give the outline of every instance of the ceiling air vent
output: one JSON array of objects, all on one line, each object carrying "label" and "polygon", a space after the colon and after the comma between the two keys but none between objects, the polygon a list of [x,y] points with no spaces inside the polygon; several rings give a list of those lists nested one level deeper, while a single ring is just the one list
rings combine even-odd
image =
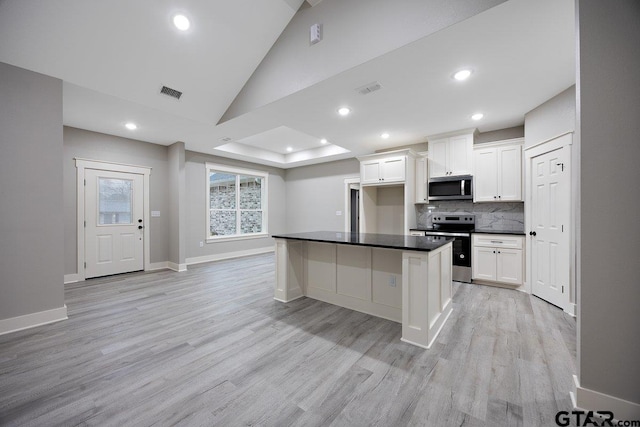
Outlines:
[{"label": "ceiling air vent", "polygon": [[220,141],[224,142],[228,142],[232,140],[232,138],[228,137],[222,137],[224,138],[220,138]]},{"label": "ceiling air vent", "polygon": [[368,84],[361,87],[355,89],[356,91],[362,95],[365,95],[378,90],[382,88],[381,84],[378,82],[373,82]]},{"label": "ceiling air vent", "polygon": [[160,92],[161,93],[172,97],[178,99],[182,96],[182,92],[179,91],[168,87],[167,86],[163,86]]}]

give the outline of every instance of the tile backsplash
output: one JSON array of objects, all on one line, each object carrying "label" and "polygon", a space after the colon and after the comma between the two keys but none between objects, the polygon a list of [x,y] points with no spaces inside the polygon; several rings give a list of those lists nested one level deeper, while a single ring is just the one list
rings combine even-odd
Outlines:
[{"label": "tile backsplash", "polygon": [[445,201],[433,202],[428,205],[416,205],[417,222],[419,228],[432,227],[431,214],[435,212],[450,212],[473,213],[476,215],[476,228],[495,230],[512,231],[524,231],[524,202],[476,203],[459,200],[461,201]]}]

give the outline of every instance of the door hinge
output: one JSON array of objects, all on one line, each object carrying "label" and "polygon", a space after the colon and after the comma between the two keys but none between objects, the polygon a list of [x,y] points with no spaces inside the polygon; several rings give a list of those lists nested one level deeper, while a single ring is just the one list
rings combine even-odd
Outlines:
[{"label": "door hinge", "polygon": [[84,186],[86,186],[86,179],[84,179]]},{"label": "door hinge", "polygon": [[564,232],[564,225],[561,225],[561,232]]},{"label": "door hinge", "polygon": [[564,163],[557,163],[557,166],[561,166],[561,171],[564,171]]},{"label": "door hinge", "polygon": [[86,262],[84,262],[84,267],[86,270]]},{"label": "door hinge", "polygon": [[562,293],[564,293],[564,286],[562,286]]},{"label": "door hinge", "polygon": [[84,226],[86,229],[86,219],[84,222]]}]

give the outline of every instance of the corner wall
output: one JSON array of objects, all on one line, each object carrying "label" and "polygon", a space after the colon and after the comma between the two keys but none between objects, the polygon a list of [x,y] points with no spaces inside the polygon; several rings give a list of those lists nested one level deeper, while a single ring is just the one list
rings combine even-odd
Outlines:
[{"label": "corner wall", "polygon": [[638,309],[640,294],[638,259],[640,252],[640,236],[634,222],[640,209],[638,184],[640,180],[640,86],[637,80],[637,71],[640,67],[640,4],[637,0],[617,0],[612,2],[597,0],[581,0],[576,3],[578,8],[579,48],[578,95],[581,156],[581,185],[580,282],[578,290],[578,339],[579,373],[578,406],[590,404],[581,398],[586,390],[604,394],[606,399],[597,401],[600,407],[584,407],[595,410],[611,410],[613,399],[623,399],[630,412],[614,411],[617,419],[640,419],[640,335]]},{"label": "corner wall", "polygon": [[54,78],[6,64],[0,62],[0,184],[0,305],[0,333],[66,318],[64,303],[63,271],[64,257],[60,248],[64,239],[62,225],[64,221],[62,197],[63,192],[62,159],[63,144],[62,127],[62,81]]}]

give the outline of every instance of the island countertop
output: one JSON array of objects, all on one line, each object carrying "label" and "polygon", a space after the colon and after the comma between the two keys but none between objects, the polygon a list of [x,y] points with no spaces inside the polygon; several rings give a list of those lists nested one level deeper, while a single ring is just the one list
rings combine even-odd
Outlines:
[{"label": "island countertop", "polygon": [[272,235],[273,238],[341,244],[383,248],[426,252],[435,250],[454,240],[453,238],[438,236],[419,236],[363,233],[340,232],[330,231],[318,231],[316,232],[310,232]]}]

